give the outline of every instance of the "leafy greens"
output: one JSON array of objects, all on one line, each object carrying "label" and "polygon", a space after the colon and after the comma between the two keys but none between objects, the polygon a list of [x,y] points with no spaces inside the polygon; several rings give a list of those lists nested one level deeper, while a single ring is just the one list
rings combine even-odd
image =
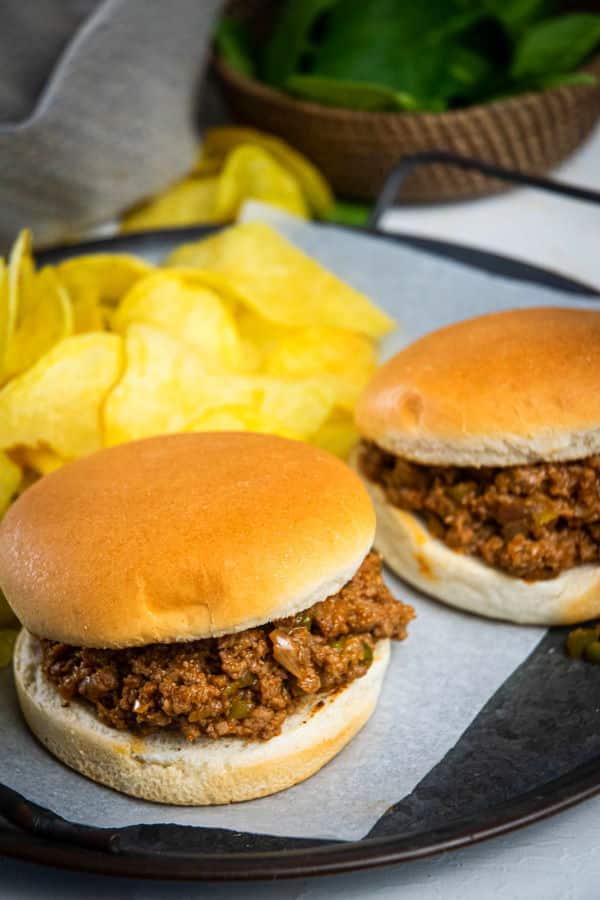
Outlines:
[{"label": "leafy greens", "polygon": [[556,0],[283,0],[273,31],[264,45],[255,47],[242,23],[223,18],[216,35],[217,50],[230,67],[298,97],[326,105],[362,110],[442,111],[526,91],[567,84],[591,84],[595,78],[579,69],[600,44],[600,16],[588,13],[557,14]]}]

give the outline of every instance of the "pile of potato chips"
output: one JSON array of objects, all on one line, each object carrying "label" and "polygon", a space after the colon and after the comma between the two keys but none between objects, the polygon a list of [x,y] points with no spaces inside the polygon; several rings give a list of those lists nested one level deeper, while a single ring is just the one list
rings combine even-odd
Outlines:
[{"label": "pile of potato chips", "polygon": [[356,438],[352,417],[354,404],[376,364],[377,342],[395,324],[364,296],[311,259],[265,224],[254,222],[233,226],[201,241],[178,248],[160,268],[129,255],[85,255],[36,271],[28,232],[23,232],[14,246],[7,266],[0,259],[0,515],[14,496],[38,476],[105,446],[167,432],[213,430],[254,430],[306,440],[345,456]]},{"label": "pile of potato chips", "polygon": [[234,221],[244,201],[253,199],[278,207],[303,218],[325,218],[333,208],[334,198],[328,183],[317,169],[303,156],[278,137],[250,129],[235,127],[223,127],[210,130],[206,133],[196,165],[188,176],[143,205],[125,215],[121,229],[128,231],[195,224]]}]

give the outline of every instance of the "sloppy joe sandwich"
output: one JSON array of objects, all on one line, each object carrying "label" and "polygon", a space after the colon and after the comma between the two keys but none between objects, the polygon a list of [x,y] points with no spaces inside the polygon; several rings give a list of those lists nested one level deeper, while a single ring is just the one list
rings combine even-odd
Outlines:
[{"label": "sloppy joe sandwich", "polygon": [[217,804],[268,795],[306,779],[334,756],[363,726],[374,709],[388,661],[390,639],[403,640],[413,609],[395,600],[381,579],[379,557],[371,551],[376,516],[360,478],[338,459],[307,444],[264,435],[241,433],[204,433],[153,438],[104,450],[66,466],[33,485],[14,503],[0,525],[0,586],[24,626],[17,643],[14,664],[17,692],[25,719],[38,739],[63,762],[92,779],[139,798],[177,804]]},{"label": "sloppy joe sandwich", "polygon": [[363,438],[353,459],[376,505],[378,516],[376,546],[400,576],[434,597],[472,612],[523,623],[552,624],[577,622],[600,615],[600,312],[569,308],[531,308],[492,314],[463,321],[427,335],[401,351],[375,374],[357,407],[356,421]]}]

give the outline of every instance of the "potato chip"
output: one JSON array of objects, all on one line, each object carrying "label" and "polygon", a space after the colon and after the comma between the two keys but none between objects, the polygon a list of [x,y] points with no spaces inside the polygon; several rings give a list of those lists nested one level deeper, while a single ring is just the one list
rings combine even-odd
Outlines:
[{"label": "potato chip", "polygon": [[122,378],[109,395],[104,408],[105,443],[109,445],[157,434],[214,427],[220,416],[231,423],[233,415],[244,427],[296,437],[308,436],[322,425],[333,408],[334,396],[329,387],[314,379],[287,381],[264,376],[218,375],[208,373],[199,356],[189,345],[147,325],[131,324],[126,333],[126,368]]},{"label": "potato chip", "polygon": [[0,268],[0,384],[5,380],[6,358],[8,347],[17,325],[20,298],[24,290],[27,290],[33,278],[35,269],[31,249],[31,233],[27,230],[22,230],[11,250],[8,268],[6,268],[3,259]]},{"label": "potato chip", "polygon": [[264,360],[264,370],[273,375],[291,378],[311,376],[325,380],[336,394],[336,403],[349,410],[353,409],[358,398],[376,367],[376,355],[375,348],[371,341],[362,335],[326,327],[311,327],[282,334]]},{"label": "potato chip", "polygon": [[264,369],[265,361],[280,343],[286,339],[289,334],[295,331],[287,327],[270,322],[246,307],[242,307],[238,312],[236,318],[238,330],[245,350],[248,362],[247,371],[254,371]]},{"label": "potato chip", "polygon": [[231,314],[237,314],[241,309],[246,307],[246,302],[243,294],[236,290],[229,279],[221,273],[206,270],[202,270],[192,266],[178,266],[174,268],[163,265],[161,271],[167,271],[172,274],[183,277],[196,285],[205,287],[215,292]]},{"label": "potato chip", "polygon": [[202,402],[205,392],[204,383],[207,376],[205,367],[200,358],[190,345],[150,326],[136,323],[128,326],[125,338],[125,369],[122,377],[110,394],[104,406],[104,441],[108,446],[139,438],[184,430],[189,421],[203,409]]},{"label": "potato chip", "polygon": [[230,408],[226,406],[209,411],[189,425],[187,430],[192,431],[256,431],[256,416],[252,411],[243,406],[232,405]]},{"label": "potato chip", "polygon": [[8,280],[8,271],[4,259],[0,256],[0,383],[3,376],[5,356],[9,338],[9,330],[10,324]]},{"label": "potato chip", "polygon": [[29,294],[29,288],[35,273],[35,267],[32,255],[32,245],[31,232],[27,230],[22,230],[12,248],[9,260],[8,273],[8,323],[7,332],[10,338],[15,331],[20,313],[19,307],[22,296]]},{"label": "potato chip", "polygon": [[4,513],[17,491],[21,481],[22,473],[21,468],[6,454],[0,451],[0,518]]},{"label": "potato chip", "polygon": [[209,412],[226,407],[258,408],[263,396],[262,386],[243,376],[209,374],[199,355],[190,345],[148,325],[134,323],[129,325],[126,334],[126,365],[124,375],[108,398],[104,410],[105,442],[109,445],[156,434],[185,430]]},{"label": "potato chip", "polygon": [[215,212],[215,205],[218,183],[218,177],[196,177],[186,179],[172,186],[145,204],[129,212],[122,221],[121,229],[126,232],[173,226],[182,226],[200,223],[208,223],[220,221],[219,217]]},{"label": "potato chip", "polygon": [[186,430],[213,430],[218,422],[228,421],[233,425],[232,418],[238,420],[242,429],[276,434],[297,439],[305,439],[320,428],[332,410],[335,396],[328,386],[316,380],[288,381],[257,375],[245,376],[210,376],[205,385],[206,396],[204,402],[209,409],[193,420]]},{"label": "potato chip", "polygon": [[64,465],[67,461],[50,449],[42,446],[40,447],[27,447],[21,448],[19,455],[25,465],[30,469],[40,475],[44,475],[49,474]]},{"label": "potato chip", "polygon": [[[39,480],[40,474],[29,468],[24,468],[22,478],[16,495],[19,496],[35,483]],[[16,451],[11,451],[11,456],[15,456],[17,455]]]},{"label": "potato chip", "polygon": [[222,127],[210,129],[205,135],[201,152],[194,171],[206,171],[210,165],[223,164],[230,151],[242,145],[252,145],[268,151],[278,163],[295,177],[309,206],[318,217],[325,217],[334,203],[334,196],[327,182],[316,167],[305,157],[285,142],[277,137],[247,128]]},{"label": "potato chip", "polygon": [[201,279],[186,276],[175,271],[169,272],[164,270],[152,274],[137,282],[125,296],[111,320],[112,328],[123,333],[131,322],[146,323],[192,345],[200,355],[207,370],[212,371],[234,370],[242,366],[242,348],[235,322],[226,304],[215,291],[203,284]]},{"label": "potato chip", "polygon": [[196,161],[190,173],[190,177],[201,177],[215,175],[219,173],[223,166],[225,157],[220,158],[214,157],[210,157],[204,156],[201,151],[197,157]]},{"label": "potato chip", "polygon": [[303,439],[308,438],[320,428],[331,412],[335,401],[334,393],[327,384],[317,379],[310,379],[294,381],[254,376],[262,382],[263,394],[259,410],[260,427],[256,430],[267,430],[281,435]]},{"label": "potato chip", "polygon": [[122,365],[122,338],[116,334],[93,333],[64,338],[29,369],[6,384],[0,392],[0,449],[24,446],[35,447],[46,446],[65,459],[75,458],[97,450],[102,446],[100,411],[106,396],[120,374]]},{"label": "potato chip", "polygon": [[75,334],[104,329],[107,317],[106,307],[115,306],[137,280],[151,272],[155,268],[147,262],[132,255],[124,254],[95,254],[74,257],[59,264],[56,268],[57,275],[62,285],[67,289],[73,305],[73,330]]},{"label": "potato chip", "polygon": [[323,423],[320,429],[311,436],[312,443],[346,460],[351,451],[358,441],[360,436],[354,423],[353,415],[347,412],[339,411],[334,411],[329,419]]},{"label": "potato chip", "polygon": [[54,269],[47,267],[29,278],[19,294],[17,327],[9,338],[5,353],[2,379],[0,381],[4,381],[28,369],[55,344],[63,338],[72,333],[73,325],[72,309],[69,297],[56,276]]},{"label": "potato chip", "polygon": [[394,328],[395,323],[361,294],[297,248],[267,225],[259,222],[250,222],[234,226],[204,240],[180,247],[167,259],[167,265],[196,267],[223,275],[249,307],[269,321],[294,327],[321,325],[358,332],[373,338],[379,338]]},{"label": "potato chip", "polygon": [[265,150],[251,146],[240,146],[228,156],[218,180],[214,207],[217,220],[230,221],[234,220],[244,202],[251,199],[260,201],[285,210],[294,215],[307,219],[309,211],[298,183],[294,176],[288,172]]}]

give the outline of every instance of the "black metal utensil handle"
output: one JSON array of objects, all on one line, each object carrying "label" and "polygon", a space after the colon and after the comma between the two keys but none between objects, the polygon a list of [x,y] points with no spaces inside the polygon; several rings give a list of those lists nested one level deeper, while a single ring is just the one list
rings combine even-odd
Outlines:
[{"label": "black metal utensil handle", "polygon": [[409,175],[419,166],[437,163],[453,166],[465,170],[469,170],[510,183],[536,188],[551,193],[590,203],[600,204],[600,191],[591,190],[548,178],[528,174],[499,166],[476,159],[443,151],[431,150],[417,153],[403,157],[393,168],[387,176],[378,197],[367,226],[369,231],[378,232],[382,216],[392,208],[399,191]]}]

